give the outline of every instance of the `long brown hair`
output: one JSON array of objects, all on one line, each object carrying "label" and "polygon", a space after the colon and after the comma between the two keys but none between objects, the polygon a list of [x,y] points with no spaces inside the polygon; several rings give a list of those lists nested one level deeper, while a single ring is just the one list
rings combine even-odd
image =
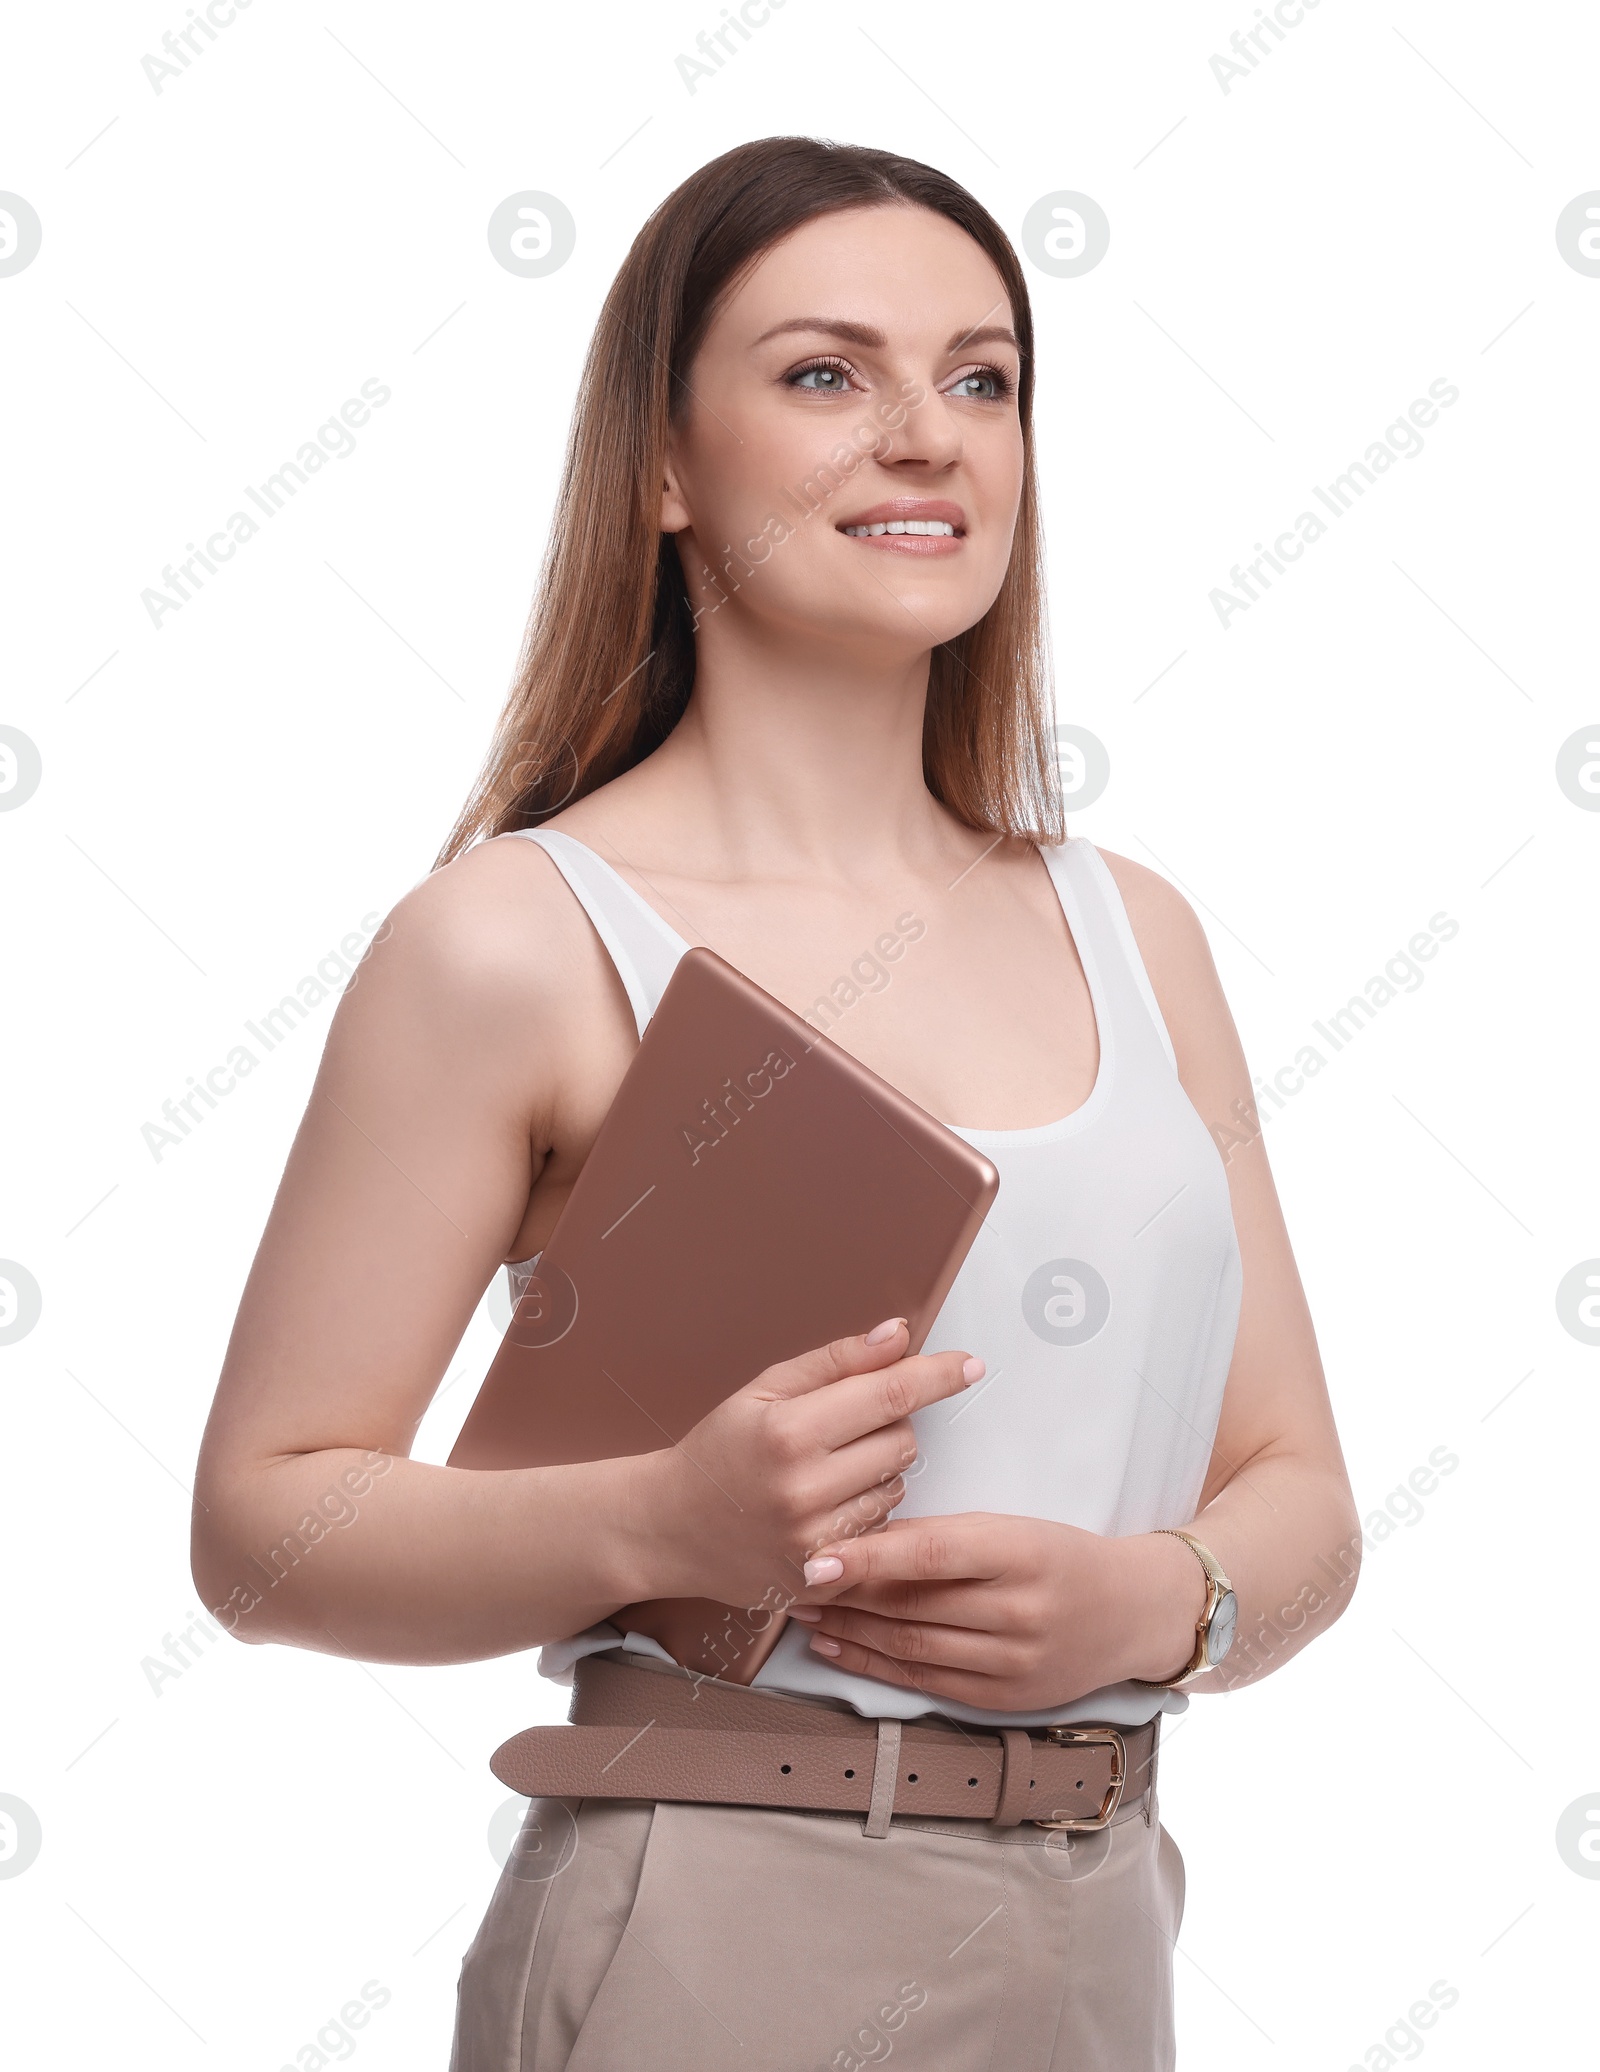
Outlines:
[{"label": "long brown hair", "polygon": [[657,208],[635,240],[607,296],[587,355],[537,595],[514,682],[483,769],[437,861],[443,865],[479,838],[533,825],[646,758],[681,718],[695,681],[694,621],[672,535],[660,532],[660,497],[669,427],[687,401],[686,375],[720,300],[775,242],[821,213],[897,202],[926,207],[959,225],[991,259],[1006,290],[1020,350],[1018,405],[1026,459],[1010,564],[995,602],[975,625],[932,650],[923,739],[924,777],[930,791],[965,825],[1052,844],[1064,839],[1043,606],[1043,559],[1032,444],[1033,337],[1029,296],[1016,254],[998,223],[963,187],[930,166],[885,152],[802,137],[776,137],[741,145],[699,169]]}]

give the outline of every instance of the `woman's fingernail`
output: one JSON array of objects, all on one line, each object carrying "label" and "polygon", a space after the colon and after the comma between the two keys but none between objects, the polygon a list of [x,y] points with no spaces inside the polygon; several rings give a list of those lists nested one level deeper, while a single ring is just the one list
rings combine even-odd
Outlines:
[{"label": "woman's fingernail", "polygon": [[986,1372],[986,1364],[980,1356],[971,1356],[964,1363],[962,1371],[965,1383],[971,1385],[983,1378]]},{"label": "woman's fingernail", "polygon": [[818,1634],[814,1636],[809,1643],[810,1649],[827,1656],[838,1656],[842,1649],[837,1642],[826,1636]]},{"label": "woman's fingernail", "polygon": [[881,1323],[865,1336],[865,1343],[870,1346],[876,1346],[886,1342],[907,1322],[904,1318],[891,1318]]},{"label": "woman's fingernail", "polygon": [[822,1612],[818,1607],[796,1606],[791,1607],[790,1616],[809,1624],[819,1623],[822,1617]]},{"label": "woman's fingernail", "polygon": [[803,1575],[807,1585],[830,1582],[842,1576],[844,1572],[842,1560],[833,1556],[820,1556],[807,1561],[804,1565]]}]

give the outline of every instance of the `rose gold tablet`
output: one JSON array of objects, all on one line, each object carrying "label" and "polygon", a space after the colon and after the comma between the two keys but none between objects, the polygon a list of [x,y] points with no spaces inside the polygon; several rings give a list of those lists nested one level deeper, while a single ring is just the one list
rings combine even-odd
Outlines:
[{"label": "rose gold tablet", "polygon": [[[897,1314],[909,1319],[911,1353],[919,1350],[997,1191],[999,1176],[989,1160],[711,951],[695,947],[681,956],[450,1455],[450,1465],[491,1470],[637,1455],[678,1443],[715,1404],[774,1363]],[[785,1618],[770,1607],[794,1596],[798,1575],[777,1577],[765,1607],[728,1607],[697,1599],[659,1600],[618,1610],[612,1622],[655,1637],[684,1666],[747,1683],[775,1643]]]}]

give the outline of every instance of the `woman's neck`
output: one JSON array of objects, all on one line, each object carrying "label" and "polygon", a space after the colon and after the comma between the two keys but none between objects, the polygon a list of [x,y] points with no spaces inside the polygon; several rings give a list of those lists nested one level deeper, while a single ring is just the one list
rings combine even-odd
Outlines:
[{"label": "woman's neck", "polygon": [[863,657],[858,644],[847,651],[702,636],[695,688],[684,716],[663,747],[618,787],[631,815],[672,828],[672,848],[698,876],[852,880],[947,845],[952,822],[927,792],[921,758],[929,653]]}]

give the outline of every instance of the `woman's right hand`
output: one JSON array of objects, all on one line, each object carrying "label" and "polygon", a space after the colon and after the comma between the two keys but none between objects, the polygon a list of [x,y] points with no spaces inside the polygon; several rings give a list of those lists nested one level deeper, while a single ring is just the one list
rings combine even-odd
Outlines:
[{"label": "woman's right hand", "polygon": [[814,1548],[879,1526],[905,1494],[904,1473],[917,1458],[911,1413],[959,1393],[983,1377],[984,1362],[957,1350],[906,1358],[907,1324],[899,1318],[774,1365],[715,1407],[675,1446],[635,1458],[629,1511],[643,1583],[641,1598],[695,1596],[740,1606],[784,1608],[805,1588],[803,1565]]}]

